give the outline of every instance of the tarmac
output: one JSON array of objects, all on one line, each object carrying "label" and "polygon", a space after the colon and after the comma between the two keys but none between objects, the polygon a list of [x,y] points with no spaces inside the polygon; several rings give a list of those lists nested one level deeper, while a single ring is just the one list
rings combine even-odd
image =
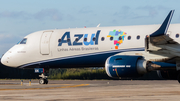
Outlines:
[{"label": "tarmac", "polygon": [[0,101],[120,101],[118,100],[125,101],[158,101],[179,101],[180,97],[180,84],[175,80],[131,80],[78,80],[49,80],[49,84],[40,85],[37,80],[32,80],[30,85],[28,80],[24,80],[22,86],[21,84],[21,80],[0,80]]}]

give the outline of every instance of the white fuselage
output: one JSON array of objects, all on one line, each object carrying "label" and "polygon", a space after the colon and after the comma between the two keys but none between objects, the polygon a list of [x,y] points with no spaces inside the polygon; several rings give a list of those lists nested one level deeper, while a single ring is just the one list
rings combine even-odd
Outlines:
[{"label": "white fuselage", "polygon": [[[61,67],[67,66],[68,67],[81,67],[94,66],[96,67],[105,65],[105,61],[109,56],[120,53],[126,52],[127,54],[133,52],[144,52],[145,43],[145,39],[146,35],[150,35],[151,34],[158,29],[160,25],[140,25],[138,26],[128,26],[106,27],[86,28],[64,29],[48,30],[35,32],[24,37],[27,40],[25,44],[17,44],[7,51],[2,57],[1,62],[5,65],[12,67],[17,67],[24,68],[31,65],[40,66]],[[167,34],[169,34],[171,38],[175,40],[176,42],[180,43],[179,38],[176,38],[175,35],[180,32],[180,24],[171,24],[168,30]],[[87,41],[83,38],[87,37]],[[114,35],[115,32],[118,35]],[[112,36],[114,38],[110,40]],[[120,38],[118,37],[123,36]],[[104,38],[104,40],[101,39]]]}]

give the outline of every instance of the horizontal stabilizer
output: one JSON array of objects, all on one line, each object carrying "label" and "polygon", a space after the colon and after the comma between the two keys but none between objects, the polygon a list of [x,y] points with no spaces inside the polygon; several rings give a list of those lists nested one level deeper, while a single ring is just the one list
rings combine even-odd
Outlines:
[{"label": "horizontal stabilizer", "polygon": [[167,31],[172,18],[174,11],[175,10],[171,10],[166,18],[163,23],[158,30],[151,34],[150,37],[154,37],[159,36],[166,34]]}]

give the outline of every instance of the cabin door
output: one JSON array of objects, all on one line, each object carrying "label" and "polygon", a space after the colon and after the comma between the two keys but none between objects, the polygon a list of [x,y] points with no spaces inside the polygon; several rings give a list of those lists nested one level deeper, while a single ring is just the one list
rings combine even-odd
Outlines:
[{"label": "cabin door", "polygon": [[45,31],[47,32],[43,32],[41,37],[40,46],[40,53],[43,55],[49,55],[50,53],[50,39],[52,32],[53,31]]}]

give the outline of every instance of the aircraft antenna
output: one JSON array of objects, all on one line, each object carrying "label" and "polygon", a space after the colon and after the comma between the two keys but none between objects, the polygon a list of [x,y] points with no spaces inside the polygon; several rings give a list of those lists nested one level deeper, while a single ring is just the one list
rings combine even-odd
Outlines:
[{"label": "aircraft antenna", "polygon": [[99,27],[101,25],[99,24],[96,26]]}]

